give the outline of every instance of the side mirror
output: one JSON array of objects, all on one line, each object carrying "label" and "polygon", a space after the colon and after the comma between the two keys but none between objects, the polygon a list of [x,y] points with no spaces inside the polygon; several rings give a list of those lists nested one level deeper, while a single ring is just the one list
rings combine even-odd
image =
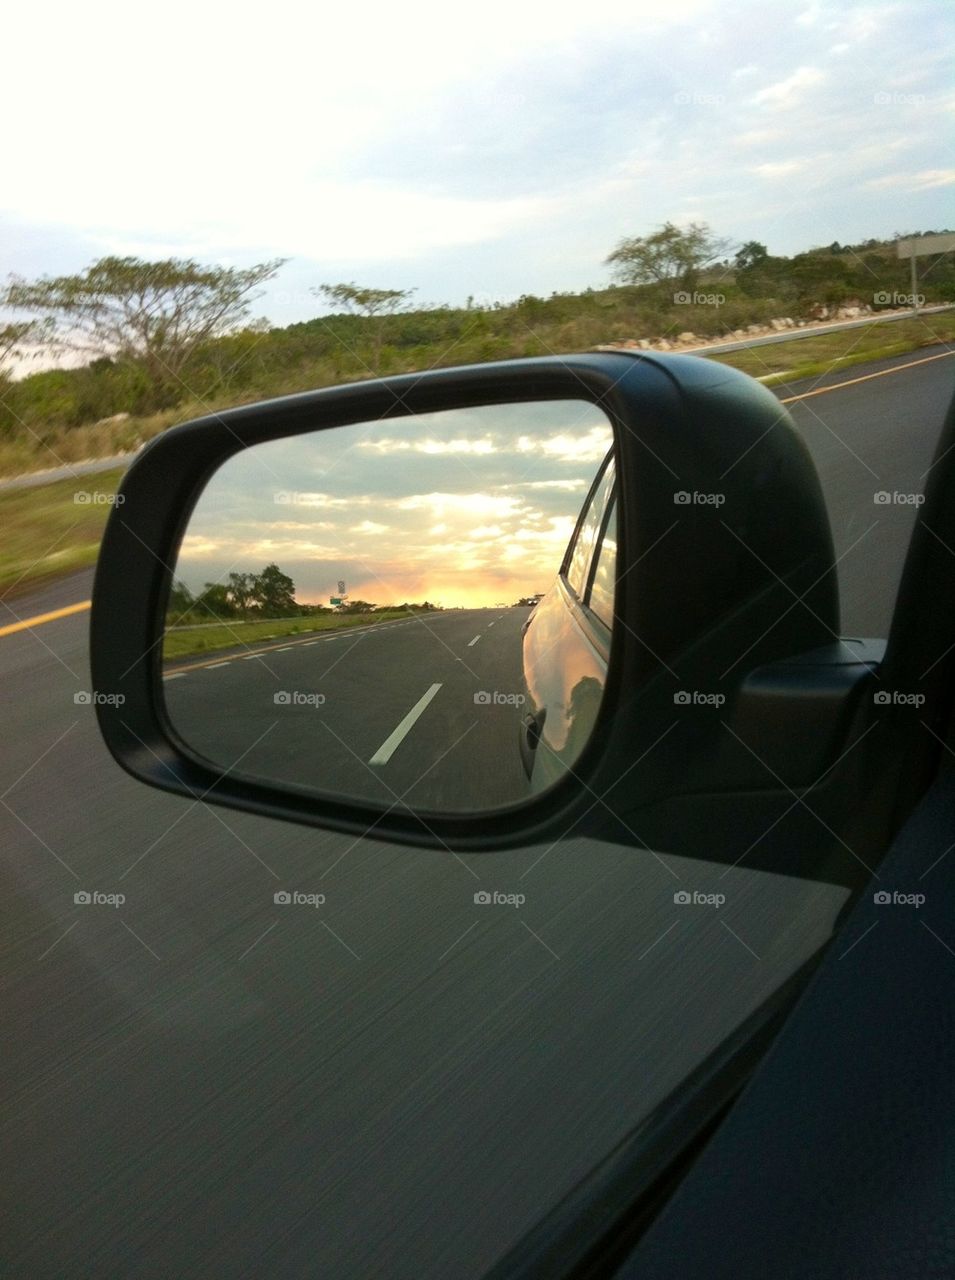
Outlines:
[{"label": "side mirror", "polygon": [[752,685],[769,666],[833,644],[839,625],[831,535],[818,478],[784,407],[759,384],[730,368],[697,358],[601,353],[450,369],[324,390],[209,416],[162,434],[129,469],[106,530],[92,595],[92,671],[101,732],[120,765],[151,786],[233,807],[349,832],[439,847],[488,849],[554,837],[594,813],[611,791],[633,812],[700,787],[751,786],[752,768],[741,751],[727,754],[720,718],[752,715]]}]

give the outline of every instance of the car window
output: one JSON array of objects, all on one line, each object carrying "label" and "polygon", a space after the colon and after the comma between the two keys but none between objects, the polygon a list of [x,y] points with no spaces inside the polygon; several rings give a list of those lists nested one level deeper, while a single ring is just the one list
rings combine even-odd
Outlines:
[{"label": "car window", "polygon": [[614,477],[613,459],[609,460],[601,476],[575,537],[566,574],[567,581],[579,597],[583,597],[588,579],[593,552],[612,489]]},{"label": "car window", "polygon": [[611,502],[597,556],[587,603],[594,614],[609,627],[612,627],[616,578],[616,553],[617,549],[616,498]]}]

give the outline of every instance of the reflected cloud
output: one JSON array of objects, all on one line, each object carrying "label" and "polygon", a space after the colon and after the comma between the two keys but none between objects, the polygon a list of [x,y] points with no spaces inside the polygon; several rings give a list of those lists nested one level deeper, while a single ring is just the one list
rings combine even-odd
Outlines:
[{"label": "reflected cloud", "polygon": [[606,414],[587,401],[559,401],[483,406],[320,431],[256,446],[232,458],[215,474],[197,506],[180,550],[177,576],[194,591],[233,572],[257,571],[271,561],[292,577],[300,603],[325,603],[342,595],[383,605],[418,599],[473,606],[507,601],[546,590],[555,577],[592,475],[613,440]]}]

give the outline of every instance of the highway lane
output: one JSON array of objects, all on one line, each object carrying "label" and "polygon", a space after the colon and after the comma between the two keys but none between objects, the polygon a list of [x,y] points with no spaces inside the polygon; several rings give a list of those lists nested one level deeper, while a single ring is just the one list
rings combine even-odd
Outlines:
[{"label": "highway lane", "polygon": [[163,687],[170,718],[185,741],[210,760],[248,775],[299,784],[385,805],[401,802],[444,812],[494,808],[526,797],[529,793],[518,750],[521,689],[521,628],[530,614],[526,608],[448,611],[351,631],[347,629],[246,652],[236,649],[189,667],[188,659],[174,663]]},{"label": "highway lane", "polygon": [[[4,1194],[0,1207],[0,1270],[11,1277],[109,1276],[476,1277],[684,1076],[686,1070],[826,938],[843,891],[739,868],[717,882],[724,868],[569,838],[553,848],[464,857],[412,851],[278,824],[151,792],[130,780],[106,757],[90,707],[73,699],[89,687],[85,616],[79,615],[0,639],[4,747],[0,792],[0,996],[6,1033],[2,1062]],[[878,513],[883,544],[863,521],[874,511],[871,484],[903,489],[928,465],[951,384],[950,365],[941,362],[796,405],[797,421],[824,473],[851,627],[874,635],[886,618],[913,511],[900,506]],[[12,600],[21,618],[88,597],[89,576]],[[717,890],[728,896],[719,913],[673,906],[674,889]],[[323,905],[275,905],[279,890],[325,895]],[[474,893],[524,894],[521,907],[477,905]],[[120,905],[75,905],[79,890],[126,896]]]}]

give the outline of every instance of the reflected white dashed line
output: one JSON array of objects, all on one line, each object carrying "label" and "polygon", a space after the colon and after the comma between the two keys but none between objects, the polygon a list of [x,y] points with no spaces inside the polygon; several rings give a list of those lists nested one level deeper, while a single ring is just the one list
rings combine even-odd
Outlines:
[{"label": "reflected white dashed line", "polygon": [[471,647],[477,643],[481,637],[480,635],[476,636],[469,642],[467,647]]},{"label": "reflected white dashed line", "polygon": [[404,717],[395,729],[371,758],[369,763],[373,765],[380,764],[386,764],[435,696],[442,687],[442,683],[434,683]]}]

